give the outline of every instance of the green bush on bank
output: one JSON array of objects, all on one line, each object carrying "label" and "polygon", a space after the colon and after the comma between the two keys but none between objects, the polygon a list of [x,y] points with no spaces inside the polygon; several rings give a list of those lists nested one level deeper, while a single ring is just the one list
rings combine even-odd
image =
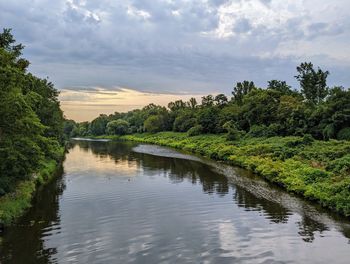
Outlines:
[{"label": "green bush on bank", "polygon": [[[37,185],[43,185],[49,182],[52,178],[58,166],[58,161],[51,159],[44,162],[41,162],[39,171],[35,175],[34,173],[30,179],[24,181],[20,181],[16,187],[14,192],[9,193],[1,197],[0,198],[0,225],[8,225],[12,223],[15,219],[23,215],[24,211],[31,207],[31,200],[34,193]],[[63,156],[63,148],[60,148],[59,153],[56,153],[56,156],[60,156],[61,160]]]},{"label": "green bush on bank", "polygon": [[214,135],[208,134],[189,137],[186,133],[166,132],[162,132],[154,134],[134,134],[121,137],[123,139],[168,146],[203,155],[217,160],[221,160],[250,170],[262,176],[268,180],[283,187],[287,190],[301,195],[308,199],[316,201],[322,205],[350,217],[350,142],[333,140],[325,141],[315,140],[307,134],[303,137],[272,137],[268,138],[244,137],[238,140],[228,142],[225,135]]}]

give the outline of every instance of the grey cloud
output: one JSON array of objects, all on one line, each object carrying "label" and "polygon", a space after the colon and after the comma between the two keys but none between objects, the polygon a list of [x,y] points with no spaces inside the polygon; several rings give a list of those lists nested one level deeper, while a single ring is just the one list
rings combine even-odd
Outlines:
[{"label": "grey cloud", "polygon": [[[44,77],[48,76],[59,88],[76,86],[96,92],[91,87],[99,86],[114,91],[118,86],[156,92],[192,92],[197,93],[219,91],[229,92],[234,82],[246,79],[251,79],[261,86],[265,86],[267,80],[274,78],[284,79],[296,86],[293,77],[296,65],[302,60],[315,59],[314,64],[322,64],[325,57],[332,58],[331,53],[316,57],[278,56],[268,57],[264,54],[273,54],[282,44],[294,41],[317,41],[322,38],[342,36],[349,44],[350,38],[346,22],[340,16],[338,21],[313,21],[309,16],[297,14],[281,26],[277,26],[272,29],[263,24],[257,26],[254,20],[246,18],[243,14],[236,22],[232,30],[238,34],[231,38],[220,39],[203,33],[216,31],[219,21],[218,8],[232,1],[217,0],[201,1],[145,1],[137,0],[115,1],[110,0],[90,1],[32,1],[29,7],[24,0],[8,1],[0,1],[0,24],[4,27],[11,27],[17,39],[26,45],[25,55],[32,63],[30,70]],[[127,13],[129,7],[150,13],[149,19],[135,19]],[[335,59],[327,59],[330,68],[341,73],[350,68],[348,64],[340,66]],[[344,85],[350,85],[350,77],[337,76]],[[274,1],[261,0],[269,9]],[[176,10],[179,15],[173,15]]]}]

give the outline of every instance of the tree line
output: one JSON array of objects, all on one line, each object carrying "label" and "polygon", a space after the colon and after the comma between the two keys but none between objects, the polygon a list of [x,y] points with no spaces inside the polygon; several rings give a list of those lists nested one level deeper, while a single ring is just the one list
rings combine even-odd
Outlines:
[{"label": "tree line", "polygon": [[62,154],[63,134],[63,124],[64,120],[58,99],[58,91],[54,88],[53,84],[46,79],[41,79],[27,72],[29,61],[21,57],[24,46],[16,43],[10,29],[4,29],[0,36],[0,196],[10,191],[12,191],[18,182],[33,177],[33,175],[48,159],[59,160]]},{"label": "tree line", "polygon": [[169,103],[167,108],[152,103],[142,108],[123,113],[116,113],[109,115],[102,114],[90,122],[77,123],[72,120],[66,120],[64,127],[65,134],[71,137],[80,136],[120,135],[136,133],[168,131],[187,132],[189,136],[209,133],[213,134],[226,133],[229,140],[234,140],[244,137],[303,136],[307,134],[316,139],[323,140],[335,139],[344,140],[350,140],[350,90],[340,86],[328,87],[327,82],[329,72],[316,67],[311,63],[306,62],[300,64],[296,69],[295,79],[301,84],[298,90],[294,89],[284,81],[276,80],[269,81],[266,88],[259,88],[251,81],[238,82],[233,88],[231,98],[223,94],[202,96],[200,104],[194,97],[187,101],[179,100]]}]

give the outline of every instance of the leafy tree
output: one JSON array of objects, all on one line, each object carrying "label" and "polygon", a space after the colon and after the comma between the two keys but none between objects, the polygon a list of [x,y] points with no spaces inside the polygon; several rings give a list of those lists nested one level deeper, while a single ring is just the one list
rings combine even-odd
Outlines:
[{"label": "leafy tree", "polygon": [[96,135],[96,136],[100,135],[104,135],[106,132],[106,127],[109,120],[107,116],[108,115],[101,114],[101,115],[93,120],[90,124],[90,131],[92,135]]},{"label": "leafy tree", "polygon": [[272,80],[268,82],[268,86],[267,89],[270,89],[278,91],[284,95],[298,96],[299,93],[297,91],[293,91],[289,85],[284,81],[276,80]]},{"label": "leafy tree", "polygon": [[168,104],[168,108],[172,111],[178,111],[183,109],[186,108],[187,104],[181,100],[178,100],[174,102],[171,102]]},{"label": "leafy tree", "polygon": [[216,95],[214,100],[217,106],[222,107],[228,104],[228,98],[223,94],[218,94],[217,97]]},{"label": "leafy tree", "polygon": [[233,94],[233,101],[238,104],[241,105],[243,101],[244,96],[246,95],[253,90],[256,89],[254,82],[250,81],[245,81],[241,82],[237,82],[236,86],[233,89],[232,96]]},{"label": "leafy tree", "polygon": [[[0,36],[0,196],[12,190],[18,181],[30,178],[39,168],[45,159],[59,159],[59,142],[63,137],[63,121],[62,112],[59,107],[57,96],[58,94],[53,85],[26,72],[29,62],[21,57],[23,46],[22,44],[16,44],[10,29],[4,29]],[[53,115],[46,120],[44,114]],[[52,117],[55,121],[51,122]]]},{"label": "leafy tree", "polygon": [[128,133],[129,129],[129,123],[126,121],[122,119],[117,119],[119,120],[114,120],[109,122],[107,125],[106,129],[106,133],[110,135],[124,135]]},{"label": "leafy tree", "polygon": [[162,115],[151,115],[145,120],[144,124],[144,128],[146,132],[150,132],[153,133],[158,132],[164,130],[165,125],[164,118]]},{"label": "leafy tree", "polygon": [[313,104],[317,104],[321,102],[326,97],[328,93],[327,84],[327,78],[330,72],[326,71],[323,71],[319,68],[315,70],[312,63],[305,62],[300,64],[297,68],[298,73],[295,77],[299,82],[301,87],[301,91],[305,99],[309,102]]},{"label": "leafy tree", "polygon": [[215,133],[218,129],[218,120],[217,115],[218,117],[218,111],[216,108],[212,107],[208,107],[201,109],[201,110],[198,117],[198,122],[202,127],[202,131],[205,133]]},{"label": "leafy tree", "polygon": [[254,125],[265,125],[267,126],[277,121],[277,112],[279,104],[281,94],[274,90],[255,89],[244,97],[241,114],[243,118],[248,122],[250,127]]},{"label": "leafy tree", "polygon": [[203,96],[202,99],[202,107],[209,107],[214,105],[214,97],[211,95],[206,95],[208,96]]},{"label": "leafy tree", "polygon": [[179,113],[178,114],[173,124],[173,130],[176,131],[181,132],[185,132],[189,130],[192,127],[196,125],[196,121],[197,121],[192,112],[187,110],[184,110]]},{"label": "leafy tree", "polygon": [[195,109],[197,106],[197,100],[196,99],[192,97],[192,99],[191,97],[187,103],[188,107],[192,108],[190,109]]}]

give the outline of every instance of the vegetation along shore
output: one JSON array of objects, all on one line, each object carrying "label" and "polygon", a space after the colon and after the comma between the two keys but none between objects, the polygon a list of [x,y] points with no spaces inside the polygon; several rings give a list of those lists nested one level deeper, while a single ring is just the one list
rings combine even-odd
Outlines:
[{"label": "vegetation along shore", "polygon": [[316,67],[311,63],[304,62],[296,68],[296,77],[301,87],[294,89],[284,81],[270,80],[266,88],[257,87],[252,81],[238,82],[233,88],[231,99],[223,94],[203,96],[199,104],[194,97],[186,102],[179,100],[170,103],[165,107],[153,104],[125,113],[118,113],[107,115],[102,114],[90,122],[77,123],[72,120],[65,121],[64,132],[69,137],[107,137],[114,138],[120,136],[124,139],[170,146],[200,154],[246,168],[283,187],[308,199],[316,201],[322,205],[350,217],[350,90],[340,86],[328,87],[327,82],[329,72]]},{"label": "vegetation along shore", "polygon": [[37,186],[48,182],[63,158],[64,152],[63,116],[58,99],[58,91],[54,88],[53,84],[46,79],[41,79],[27,72],[29,61],[21,57],[24,46],[16,43],[9,29],[4,29],[0,36],[0,226],[9,225],[31,205],[31,199]]}]

